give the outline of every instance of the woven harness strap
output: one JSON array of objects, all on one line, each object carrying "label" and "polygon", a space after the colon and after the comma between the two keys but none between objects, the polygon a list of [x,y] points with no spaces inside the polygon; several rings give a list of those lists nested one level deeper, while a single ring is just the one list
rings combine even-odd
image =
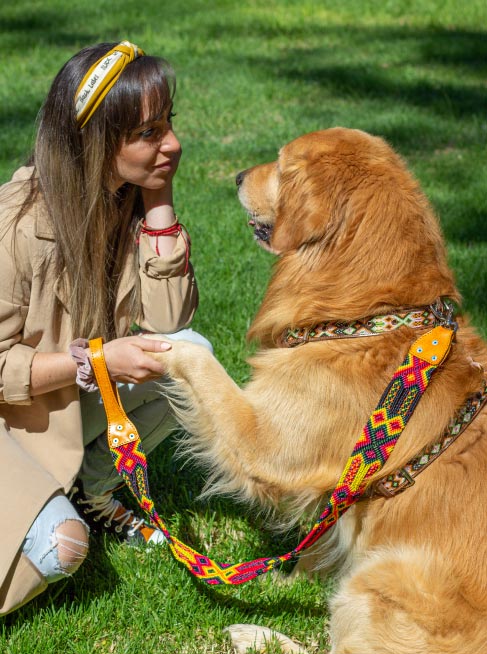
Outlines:
[{"label": "woven harness strap", "polygon": [[469,397],[463,406],[452,419],[438,441],[425,447],[401,468],[394,471],[387,476],[373,482],[368,486],[364,495],[361,499],[369,499],[381,497],[391,498],[409,488],[415,484],[415,478],[430,465],[451,446],[487,405],[487,380],[484,378],[481,390]]},{"label": "woven harness strap", "polygon": [[138,433],[124,411],[114,384],[109,378],[102,351],[102,339],[95,339],[90,342],[94,369],[107,414],[108,428],[108,442],[116,468],[153,524],[163,532],[176,559],[183,563],[193,575],[211,585],[244,583],[277,567],[286,561],[295,560],[301,552],[313,545],[365,492],[369,478],[380,470],[392,451],[434,373],[448,355],[454,334],[453,330],[439,325],[415,341],[410,348],[406,357],[394,374],[376,408],[365,425],[339,480],[323,512],[309,533],[291,552],[275,557],[265,557],[237,564],[219,563],[199,553],[170,534],[164,522],[156,512],[149,490],[146,459]]}]

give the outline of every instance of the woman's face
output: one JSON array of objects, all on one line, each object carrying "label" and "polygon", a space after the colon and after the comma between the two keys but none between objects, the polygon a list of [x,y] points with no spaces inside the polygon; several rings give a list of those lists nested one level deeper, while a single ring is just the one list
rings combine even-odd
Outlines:
[{"label": "woman's face", "polygon": [[120,186],[127,182],[143,188],[154,190],[166,188],[171,189],[172,179],[176,172],[182,151],[181,146],[173,131],[171,120],[173,115],[171,105],[157,120],[146,120],[124,140],[115,158],[113,180],[111,190],[115,192]]}]

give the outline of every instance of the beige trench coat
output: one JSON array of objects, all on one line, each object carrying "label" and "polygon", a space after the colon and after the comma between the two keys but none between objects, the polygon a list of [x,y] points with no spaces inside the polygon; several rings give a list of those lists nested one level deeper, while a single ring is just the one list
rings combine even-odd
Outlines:
[{"label": "beige trench coat", "polygon": [[[17,227],[15,253],[12,248],[12,221],[26,193],[32,168],[20,168],[11,181],[0,188],[0,445],[2,473],[0,477],[0,523],[4,525],[0,550],[0,614],[4,614],[18,607],[44,590],[47,583],[21,551],[22,543],[31,524],[48,499],[56,492],[69,490],[78,472],[83,454],[81,421],[78,388],[74,385],[32,398],[29,391],[31,362],[36,352],[66,352],[69,344],[77,335],[73,329],[59,282],[55,277],[53,261],[55,240],[41,203],[34,205],[22,218]],[[139,248],[139,269],[143,316],[139,322],[141,327],[153,332],[171,333],[189,325],[197,306],[198,294],[192,268],[184,275],[185,245],[180,237],[171,256],[158,258],[143,235]],[[122,334],[129,330],[124,309],[128,294],[135,284],[133,260],[127,260],[115,306],[115,320]]]}]

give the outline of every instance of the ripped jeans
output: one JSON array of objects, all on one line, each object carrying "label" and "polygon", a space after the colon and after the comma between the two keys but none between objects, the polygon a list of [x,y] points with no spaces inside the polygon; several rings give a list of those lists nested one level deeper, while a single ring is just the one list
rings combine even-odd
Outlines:
[{"label": "ripped jeans", "polygon": [[[65,495],[60,493],[52,497],[45,505],[34,521],[23,543],[23,552],[50,583],[73,574],[87,555],[89,529]],[[83,483],[84,490],[93,495],[102,495],[118,486],[121,481],[113,465],[112,457],[106,441],[106,415],[99,392],[88,393],[80,391],[80,399],[85,450],[79,477]],[[149,453],[173,431],[176,423],[166,398],[161,393],[158,382],[150,382],[143,384],[117,384],[124,410],[137,427],[145,452]],[[185,340],[203,345],[212,351],[210,342],[191,328],[167,336],[173,340]]]},{"label": "ripped jeans", "polygon": [[72,574],[78,569],[87,554],[89,529],[65,495],[57,493],[44,506],[33,523],[28,532],[23,545],[23,552],[43,575],[48,583],[52,583]]}]

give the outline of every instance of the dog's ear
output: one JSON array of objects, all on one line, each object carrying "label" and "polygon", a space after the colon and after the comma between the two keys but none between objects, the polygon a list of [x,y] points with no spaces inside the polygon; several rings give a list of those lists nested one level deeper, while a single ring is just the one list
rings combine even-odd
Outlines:
[{"label": "dog's ear", "polygon": [[286,158],[285,165],[280,168],[279,192],[275,223],[271,244],[273,249],[280,254],[297,248],[304,244],[320,240],[325,233],[331,209],[331,199],[324,190],[326,186],[325,172],[320,162],[303,153],[290,158]]},{"label": "dog's ear", "polygon": [[272,245],[276,252],[283,253],[326,238],[327,242],[332,240],[336,231],[340,229],[347,214],[347,206],[357,187],[357,174],[360,170],[367,169],[371,145],[377,149],[378,140],[363,132],[337,127],[305,135],[288,144],[281,150],[279,160],[280,181],[279,186],[279,196]]}]

